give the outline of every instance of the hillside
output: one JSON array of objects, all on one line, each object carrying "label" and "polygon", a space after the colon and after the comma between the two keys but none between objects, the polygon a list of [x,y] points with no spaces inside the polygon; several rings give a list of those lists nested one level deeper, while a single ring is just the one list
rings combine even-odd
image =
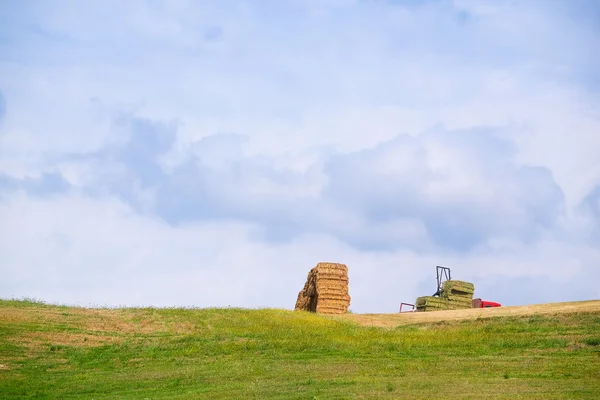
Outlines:
[{"label": "hillside", "polygon": [[[503,315],[498,311],[480,310],[486,318],[480,318],[469,310],[462,316],[471,320],[450,321],[449,314],[439,312],[435,322],[418,321],[417,315],[397,315],[326,317],[308,313],[269,309],[255,310],[231,309],[90,309],[46,305],[24,301],[0,301],[0,399],[252,399],[394,399],[398,398],[427,399],[439,397],[502,399],[529,399],[600,398],[600,315],[596,302],[585,302],[573,307],[548,306],[545,313],[530,310],[529,315]],[[362,326],[354,322],[386,326],[387,328]]]}]

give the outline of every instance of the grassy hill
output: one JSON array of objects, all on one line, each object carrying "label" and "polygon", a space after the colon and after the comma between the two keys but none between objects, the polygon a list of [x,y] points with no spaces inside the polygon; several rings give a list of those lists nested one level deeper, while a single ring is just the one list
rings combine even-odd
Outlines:
[{"label": "grassy hill", "polygon": [[573,311],[557,313],[504,316],[456,321],[416,323],[389,328],[362,326],[350,320],[282,310],[204,309],[88,309],[46,305],[33,302],[0,300],[0,399],[364,399],[422,399],[441,398],[532,399],[600,399],[600,312],[596,310]]}]

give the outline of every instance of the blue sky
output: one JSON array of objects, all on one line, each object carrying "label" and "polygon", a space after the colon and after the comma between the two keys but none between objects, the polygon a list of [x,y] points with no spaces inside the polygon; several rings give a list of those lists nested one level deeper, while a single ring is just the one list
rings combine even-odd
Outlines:
[{"label": "blue sky", "polygon": [[510,305],[600,298],[600,290],[589,278],[599,269],[600,238],[600,7],[593,1],[225,1],[78,1],[0,1],[0,260],[0,298],[32,297],[58,303],[86,305],[227,306],[292,308],[309,270],[319,261],[346,262],[350,272],[351,309],[356,312],[395,312],[399,303],[435,292],[435,265],[448,265],[457,279],[474,281],[478,296]]}]

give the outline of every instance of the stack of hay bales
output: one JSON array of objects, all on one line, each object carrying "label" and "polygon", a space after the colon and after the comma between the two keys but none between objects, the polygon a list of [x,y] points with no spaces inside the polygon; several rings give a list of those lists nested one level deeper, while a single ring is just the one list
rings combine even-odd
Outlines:
[{"label": "stack of hay bales", "polygon": [[472,302],[474,291],[474,284],[467,282],[455,280],[448,280],[443,282],[439,297],[431,296],[418,297],[415,305],[418,311],[456,310],[461,309],[472,308]]},{"label": "stack of hay bales", "polygon": [[442,283],[441,297],[442,297],[448,300],[448,309],[459,309],[472,308],[472,303],[474,292],[474,285],[473,283],[455,280],[449,280]]},{"label": "stack of hay bales", "polygon": [[350,297],[348,291],[348,270],[346,265],[338,263],[327,263],[321,262],[309,272],[304,288],[299,292],[295,308],[295,310],[300,310],[314,312],[324,314],[340,314],[347,313],[350,305]]}]

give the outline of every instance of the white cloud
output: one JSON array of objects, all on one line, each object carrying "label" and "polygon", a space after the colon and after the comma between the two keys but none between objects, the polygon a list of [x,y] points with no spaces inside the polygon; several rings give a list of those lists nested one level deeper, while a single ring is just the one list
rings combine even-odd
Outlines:
[{"label": "white cloud", "polygon": [[[441,257],[419,254],[405,250],[393,252],[362,252],[343,245],[332,237],[317,235],[302,236],[290,243],[269,245],[254,241],[251,234],[254,227],[238,223],[201,223],[172,228],[159,221],[142,217],[114,199],[94,200],[79,196],[65,196],[47,200],[34,200],[21,193],[16,193],[0,206],[0,216],[8,234],[0,245],[3,261],[3,278],[0,289],[4,297],[34,297],[57,303],[108,306],[131,305],[230,306],[291,308],[308,272],[316,260],[344,260],[349,266],[351,283],[352,309],[358,312],[394,312],[400,301],[413,301],[416,296],[435,291],[435,267]],[[590,264],[600,255],[598,250],[548,241],[531,247],[515,244],[497,247],[493,252],[459,257],[444,257],[445,265],[452,266],[455,277],[476,281],[479,296],[492,297],[507,304],[515,304],[511,293],[494,290],[494,283],[516,278],[534,278],[539,280],[518,297],[528,302],[536,302],[536,293],[554,279],[560,279],[565,288],[553,300],[568,300],[600,295],[600,291],[593,285],[571,283],[585,279],[591,271]]]},{"label": "white cloud", "polygon": [[[587,15],[596,5],[584,2],[506,3],[478,1],[400,2],[215,2],[107,2],[92,4],[64,1],[0,6],[5,39],[0,46],[0,95],[5,104],[0,120],[0,203],[3,235],[0,296],[25,295],[76,303],[276,306],[291,307],[309,269],[319,260],[343,261],[351,267],[354,311],[394,311],[397,303],[433,291],[433,266],[451,264],[457,277],[477,280],[486,291],[504,302],[550,300],[600,295],[587,279],[598,255],[595,249],[596,213],[582,211],[582,203],[595,205],[594,190],[600,186],[600,124],[597,80],[600,61],[597,51],[600,33]],[[48,184],[48,173],[59,173],[71,186],[66,190]],[[508,282],[530,288],[526,294],[512,294]],[[564,291],[555,290],[563,279],[570,287]]]}]

